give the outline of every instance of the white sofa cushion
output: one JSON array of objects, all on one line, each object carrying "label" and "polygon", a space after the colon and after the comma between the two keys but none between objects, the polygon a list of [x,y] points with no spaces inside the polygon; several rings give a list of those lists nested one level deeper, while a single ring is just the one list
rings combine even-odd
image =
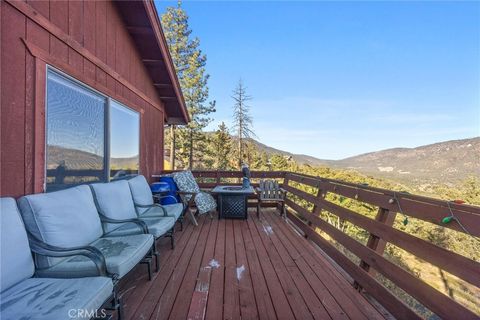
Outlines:
[{"label": "white sofa cushion", "polygon": [[[97,240],[90,244],[100,250],[105,258],[108,272],[117,274],[120,278],[125,275],[139,263],[152,247],[153,243],[153,236],[149,234],[139,234],[120,237],[105,237]],[[66,259],[50,268],[37,270],[36,274],[39,276],[48,277],[68,278],[77,277],[94,276],[98,274],[94,263],[86,257],[82,256],[75,256]]]},{"label": "white sofa cushion", "polygon": [[[175,220],[173,217],[157,218],[152,218],[144,217],[139,218],[146,223],[148,228],[149,234],[153,235],[156,239],[164,235],[175,226]],[[126,235],[137,234],[140,230],[138,225],[132,223],[128,223],[123,225],[119,228],[111,232],[108,236],[122,236]]]},{"label": "white sofa cushion", "polygon": [[0,265],[0,291],[3,291],[20,282],[33,276],[34,271],[34,266],[26,232],[25,227],[18,211],[16,201],[12,198],[0,198],[0,250],[1,254]]},{"label": "white sofa cushion", "polygon": [[[133,199],[135,204],[144,205],[148,206],[153,204],[153,196],[149,185],[147,181],[143,175],[139,175],[135,177],[127,180],[130,188]],[[137,211],[140,215],[144,213],[149,208],[136,207]]]},{"label": "white sofa cushion", "polygon": [[1,315],[1,319],[28,319],[32,320],[59,319],[80,319],[75,311],[79,309],[87,310],[90,312],[100,309],[104,302],[111,296],[113,289],[113,285],[111,279],[106,277],[91,277],[93,278],[70,279],[36,278],[32,278],[25,280],[2,293],[0,301]]},{"label": "white sofa cushion", "polygon": [[[90,188],[85,185],[75,187],[55,192],[30,195],[22,197],[19,201],[19,205],[23,219],[27,228],[35,237],[48,244],[67,248],[87,245],[101,237],[103,234],[101,223]],[[50,258],[41,256],[37,256],[37,263],[38,267],[49,267],[60,260],[57,258]]]},{"label": "white sofa cushion", "polygon": [[[105,183],[99,183],[91,184],[96,204],[99,212],[106,217],[118,220],[138,218],[134,205],[128,182],[125,179],[113,182]],[[118,224],[105,224],[105,231],[108,232],[116,229],[121,226]]]}]

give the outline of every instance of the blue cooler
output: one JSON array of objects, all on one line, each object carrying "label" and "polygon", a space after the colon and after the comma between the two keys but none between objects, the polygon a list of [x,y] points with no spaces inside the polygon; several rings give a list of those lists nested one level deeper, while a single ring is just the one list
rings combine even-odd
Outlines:
[{"label": "blue cooler", "polygon": [[178,189],[172,177],[166,176],[159,178],[160,182],[156,182],[151,185],[152,193],[160,195],[160,204],[165,205],[177,203],[181,203],[181,200],[177,194]]},{"label": "blue cooler", "polygon": [[168,184],[163,182],[155,182],[150,185],[150,188],[154,197],[155,198],[160,199],[160,203],[162,198],[161,197],[165,196],[170,193],[170,189]]}]

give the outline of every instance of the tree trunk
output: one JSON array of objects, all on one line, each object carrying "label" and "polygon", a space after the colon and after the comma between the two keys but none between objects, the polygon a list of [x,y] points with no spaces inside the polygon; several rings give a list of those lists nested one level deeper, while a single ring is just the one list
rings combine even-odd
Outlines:
[{"label": "tree trunk", "polygon": [[174,170],[175,170],[175,160],[176,156],[175,147],[176,142],[175,139],[176,139],[175,132],[175,125],[171,125],[170,128],[170,134],[171,138],[170,145],[170,157],[171,169]]},{"label": "tree trunk", "polygon": [[188,166],[191,171],[193,167],[193,131],[194,130],[190,129],[190,134],[189,141],[190,139],[189,148],[189,166]]},{"label": "tree trunk", "polygon": [[242,159],[243,153],[242,142],[242,138],[239,138],[239,164],[238,162],[239,166],[240,171],[242,167]]}]

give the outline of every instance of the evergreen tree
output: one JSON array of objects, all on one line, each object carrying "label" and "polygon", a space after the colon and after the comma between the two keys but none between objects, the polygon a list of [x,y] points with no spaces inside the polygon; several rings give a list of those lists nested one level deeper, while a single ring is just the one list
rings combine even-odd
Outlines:
[{"label": "evergreen tree", "polygon": [[229,132],[227,127],[223,121],[219,126],[218,130],[213,134],[212,143],[212,147],[213,151],[212,153],[214,161],[214,168],[220,170],[224,170],[231,169],[230,162],[231,151],[232,145],[232,140]]},{"label": "evergreen tree", "polygon": [[[201,158],[206,146],[207,135],[202,131],[210,122],[209,114],[215,111],[215,101],[207,102],[209,93],[207,84],[209,76],[206,72],[205,68],[207,59],[200,49],[200,42],[198,38],[191,38],[192,31],[189,27],[188,22],[188,16],[181,5],[181,1],[179,1],[176,7],[168,7],[166,12],[161,17],[162,26],[176,70],[191,120],[187,126],[177,128],[171,131],[172,135],[176,134],[175,140],[177,144],[174,148],[176,154],[170,156],[176,158],[181,162],[184,167],[192,168],[195,160]],[[173,136],[171,136],[169,141],[174,141]]]},{"label": "evergreen tree", "polygon": [[246,92],[246,88],[243,84],[242,80],[239,80],[237,86],[233,92],[232,98],[234,99],[234,114],[233,116],[234,120],[233,131],[235,132],[236,144],[236,153],[238,161],[238,168],[240,169],[244,160],[245,156],[245,149],[246,139],[253,137],[255,135],[252,129],[252,119],[249,113],[250,106],[246,104],[252,98]]},{"label": "evergreen tree", "polygon": [[271,167],[272,165],[272,170],[288,170],[288,162],[286,158],[282,155],[278,154],[274,154],[270,157]]}]

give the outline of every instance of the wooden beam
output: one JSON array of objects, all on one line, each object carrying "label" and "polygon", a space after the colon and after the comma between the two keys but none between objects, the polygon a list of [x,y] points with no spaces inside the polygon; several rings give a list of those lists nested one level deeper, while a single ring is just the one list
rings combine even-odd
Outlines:
[{"label": "wooden beam", "polygon": [[126,27],[126,28],[131,34],[144,35],[154,35],[153,29],[148,27],[129,26]]},{"label": "wooden beam", "polygon": [[[373,233],[370,233],[367,243],[367,246],[381,255],[383,255],[386,245],[386,241]],[[375,220],[388,226],[392,227],[396,216],[396,212],[391,212],[384,208],[379,208]],[[362,260],[360,266],[369,273],[370,267],[366,262]]]},{"label": "wooden beam", "polygon": [[178,102],[187,123],[191,120],[187,109],[181,88],[171,55],[169,51],[167,42],[162,30],[155,6],[153,1],[142,1],[149,19],[156,38],[163,56],[167,62],[165,64],[166,68],[171,80],[174,85],[174,89],[175,93],[178,97]]},{"label": "wooden beam", "polygon": [[172,84],[166,83],[154,83],[153,85],[158,88],[172,88],[173,86]]},{"label": "wooden beam", "polygon": [[163,59],[142,59],[142,61],[144,64],[153,65],[163,65],[165,63]]}]

